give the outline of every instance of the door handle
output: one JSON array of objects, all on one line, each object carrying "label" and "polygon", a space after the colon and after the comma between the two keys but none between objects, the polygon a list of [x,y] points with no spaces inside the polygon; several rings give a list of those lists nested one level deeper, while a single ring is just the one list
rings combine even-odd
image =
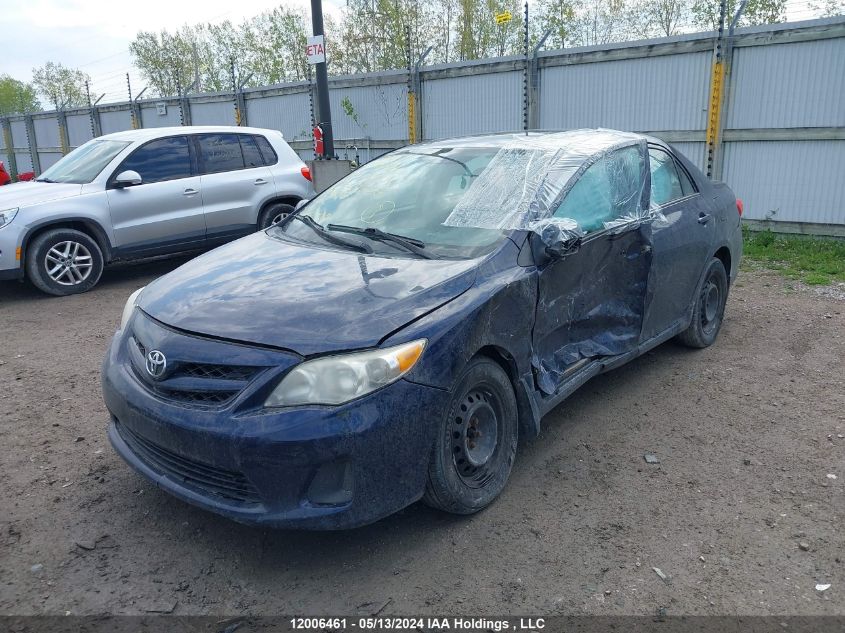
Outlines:
[{"label": "door handle", "polygon": [[188,188],[184,190],[183,195],[186,196],[192,196],[197,194],[198,192],[197,190],[190,188]]},{"label": "door handle", "polygon": [[268,181],[262,178],[259,178],[254,181],[255,186],[256,185],[262,185],[267,184]]},{"label": "door handle", "polygon": [[699,213],[698,222],[699,224],[706,225],[710,220],[712,215],[701,212]]}]

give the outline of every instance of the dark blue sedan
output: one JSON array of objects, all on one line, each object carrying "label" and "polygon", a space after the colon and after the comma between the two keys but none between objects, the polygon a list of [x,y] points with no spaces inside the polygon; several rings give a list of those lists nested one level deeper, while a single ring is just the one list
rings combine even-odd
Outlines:
[{"label": "dark blue sedan", "polygon": [[412,145],[369,163],[268,229],[200,256],[131,296],[102,368],[103,392],[111,417],[109,437],[116,450],[133,468],[175,496],[238,521],[282,527],[347,528],[373,522],[420,499],[445,511],[467,515],[488,506],[505,487],[521,441],[539,434],[542,417],[593,376],[616,367],[673,338],[691,347],[706,347],[716,340],[741,256],[740,203],[725,185],[708,181],[688,160],[658,139],[606,130],[581,130],[569,132],[491,135]]}]

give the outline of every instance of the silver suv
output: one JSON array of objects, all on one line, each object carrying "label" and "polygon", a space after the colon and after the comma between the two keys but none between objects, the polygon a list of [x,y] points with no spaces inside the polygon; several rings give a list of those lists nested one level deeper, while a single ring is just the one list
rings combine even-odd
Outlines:
[{"label": "silver suv", "polygon": [[310,171],[277,131],[256,128],[216,126],[164,128],[118,132],[89,141],[58,161],[35,180],[0,188],[0,279],[21,279],[26,275],[37,288],[52,295],[67,295],[87,291],[98,282],[105,263],[210,247],[272,225],[293,210],[298,201],[314,196]]}]

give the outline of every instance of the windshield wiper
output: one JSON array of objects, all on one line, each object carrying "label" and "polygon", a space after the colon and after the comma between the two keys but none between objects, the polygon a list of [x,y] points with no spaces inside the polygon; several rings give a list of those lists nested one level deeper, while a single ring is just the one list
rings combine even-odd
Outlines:
[{"label": "windshield wiper", "polygon": [[363,243],[346,240],[333,235],[324,227],[307,215],[299,213],[293,213],[275,226],[282,228],[294,220],[298,220],[310,228],[328,242],[362,252],[369,254],[373,252],[373,248]]},{"label": "windshield wiper", "polygon": [[435,258],[432,254],[426,251],[424,242],[416,239],[387,232],[371,227],[358,227],[345,225],[329,224],[325,228],[332,231],[344,232],[364,236],[374,240],[396,244],[402,247],[406,250],[422,258],[431,259]]},{"label": "windshield wiper", "polygon": [[57,181],[49,179],[50,178],[35,178],[36,182],[42,182],[54,184],[58,182]]}]

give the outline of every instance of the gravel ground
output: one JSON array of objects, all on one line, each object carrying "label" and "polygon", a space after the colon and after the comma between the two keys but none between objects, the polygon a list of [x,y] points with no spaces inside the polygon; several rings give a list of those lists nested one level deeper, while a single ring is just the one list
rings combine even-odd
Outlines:
[{"label": "gravel ground", "polygon": [[[712,348],[696,352],[669,343],[614,372],[596,378],[545,418],[541,438],[521,447],[508,488],[491,508],[470,518],[449,517],[418,504],[373,525],[349,532],[323,533],[268,531],[241,526],[181,503],[141,479],[113,453],[105,436],[107,416],[99,391],[99,365],[128,293],[185,260],[171,260],[111,269],[93,293],[64,299],[46,298],[27,285],[0,283],[0,466],[0,614],[176,613],[181,614],[411,614],[653,614],[662,607],[669,614],[845,614],[845,495],[845,301],[794,285],[764,270],[745,270],[732,292],[721,337]],[[645,453],[657,455],[660,464],[645,463]]]}]

